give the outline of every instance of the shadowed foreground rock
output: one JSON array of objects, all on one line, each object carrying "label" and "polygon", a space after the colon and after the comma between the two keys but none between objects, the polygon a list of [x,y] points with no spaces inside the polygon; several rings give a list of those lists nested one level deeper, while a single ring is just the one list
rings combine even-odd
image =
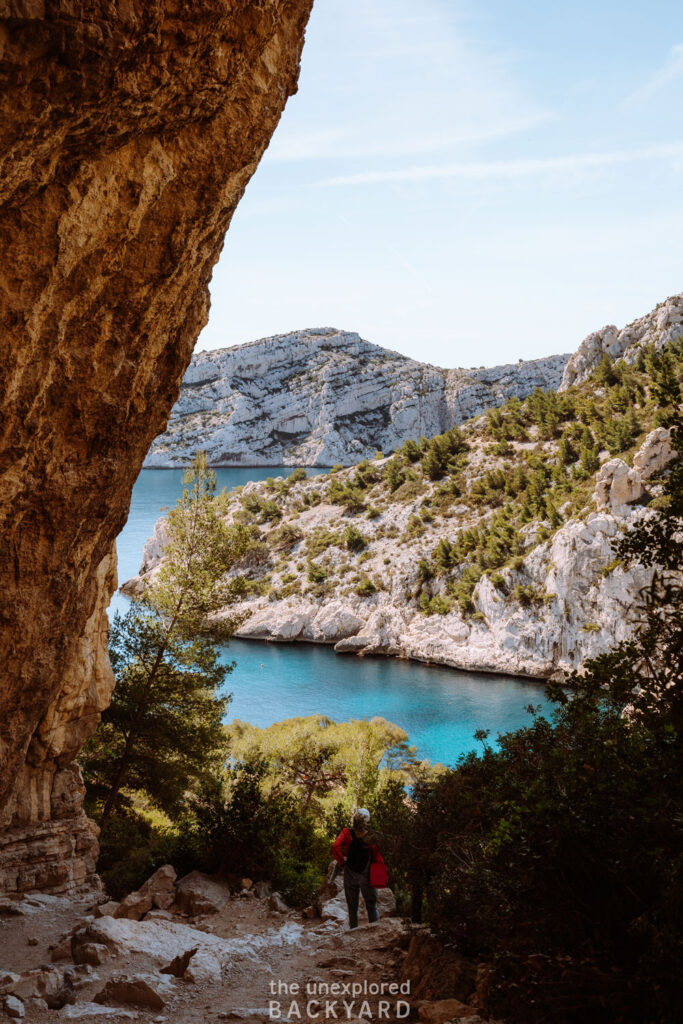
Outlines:
[{"label": "shadowed foreground rock", "polygon": [[276,125],[287,97],[295,90],[304,31],[312,0],[196,0],[190,5],[164,0],[93,0],[85,6],[58,0],[0,0],[0,305],[0,574],[3,580],[0,631],[0,891],[67,891],[94,877],[96,833],[81,811],[82,787],[73,760],[109,700],[113,681],[106,653],[106,607],[116,579],[113,544],[126,519],[132,486],[151,441],[164,427],[208,309],[208,283],[233,212]]}]

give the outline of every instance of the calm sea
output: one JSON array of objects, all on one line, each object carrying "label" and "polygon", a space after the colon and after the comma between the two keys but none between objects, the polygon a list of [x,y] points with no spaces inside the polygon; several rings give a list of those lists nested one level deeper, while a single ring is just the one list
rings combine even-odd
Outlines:
[{"label": "calm sea", "polygon": [[[329,647],[307,644],[276,644],[234,639],[225,653],[226,660],[237,662],[228,682],[232,697],[226,720],[238,718],[262,727],[287,717],[324,714],[336,720],[382,716],[405,729],[422,757],[452,765],[460,754],[478,747],[472,736],[477,729],[491,729],[491,737],[529,723],[528,704],[545,705],[543,685],[517,678],[466,672],[385,658],[363,658],[337,654]],[[143,470],[135,485],[128,522],[117,540],[120,582],[138,572],[144,542],[151,534],[155,520],[180,496],[182,472],[178,470]],[[292,472],[292,468],[223,469],[217,471],[219,489]],[[109,611],[125,611],[127,600],[117,593]]]}]

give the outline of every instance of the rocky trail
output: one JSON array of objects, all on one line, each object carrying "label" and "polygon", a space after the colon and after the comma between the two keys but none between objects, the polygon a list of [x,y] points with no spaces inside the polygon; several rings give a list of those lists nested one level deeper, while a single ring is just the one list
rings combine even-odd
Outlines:
[{"label": "rocky trail", "polygon": [[[117,904],[91,891],[80,899],[39,894],[0,901],[0,999],[5,1019],[50,1024],[65,1020],[88,1022],[128,1020],[190,1024],[228,1020],[248,1022],[279,1021],[369,1020],[478,1023],[482,987],[475,971],[451,970],[452,981],[461,998],[429,999],[431,951],[425,947],[425,931],[396,916],[392,891],[380,890],[381,920],[373,925],[361,922],[357,930],[349,931],[340,880],[332,885],[316,905],[303,912],[290,909],[268,885],[247,880],[233,892],[225,882],[194,872],[177,882],[171,866],[159,869],[141,889]],[[448,990],[448,978],[440,977],[441,991]]]}]

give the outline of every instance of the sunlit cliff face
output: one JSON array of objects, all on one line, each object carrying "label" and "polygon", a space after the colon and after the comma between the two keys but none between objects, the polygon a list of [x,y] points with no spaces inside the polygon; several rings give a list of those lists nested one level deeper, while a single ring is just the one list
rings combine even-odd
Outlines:
[{"label": "sunlit cliff face", "polygon": [[113,681],[106,654],[108,599],[115,586],[114,540],[126,519],[132,486],[152,439],[164,428],[196,339],[207,318],[209,280],[233,212],[295,87],[310,0],[198,0],[190,5],[166,0],[94,0],[76,9],[67,1],[15,0],[11,17],[0,18],[0,205],[0,303],[3,324],[0,343],[0,574],[3,582],[0,612],[0,817],[0,890],[68,890],[93,875],[96,844],[93,828],[81,813],[81,784],[73,760],[109,700]]}]

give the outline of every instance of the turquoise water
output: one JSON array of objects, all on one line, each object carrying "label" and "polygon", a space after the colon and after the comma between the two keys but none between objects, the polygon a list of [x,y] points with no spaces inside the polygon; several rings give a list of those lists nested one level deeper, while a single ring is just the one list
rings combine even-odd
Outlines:
[{"label": "turquoise water", "polygon": [[[226,720],[238,718],[262,727],[287,717],[323,714],[337,720],[382,716],[404,728],[422,756],[451,765],[459,755],[477,747],[472,734],[478,729],[491,729],[491,737],[528,723],[526,708],[530,703],[545,705],[543,685],[513,677],[463,672],[391,659],[336,655],[330,647],[306,644],[272,644],[234,639],[225,653],[225,660],[237,662],[228,684],[233,696]],[[138,571],[143,546],[162,510],[174,504],[180,491],[181,470],[143,470],[134,488],[129,519],[118,540],[119,578],[123,582]],[[291,469],[218,469],[218,488],[235,486],[254,480],[289,473]],[[117,593],[109,612],[125,610],[127,600]]]}]

